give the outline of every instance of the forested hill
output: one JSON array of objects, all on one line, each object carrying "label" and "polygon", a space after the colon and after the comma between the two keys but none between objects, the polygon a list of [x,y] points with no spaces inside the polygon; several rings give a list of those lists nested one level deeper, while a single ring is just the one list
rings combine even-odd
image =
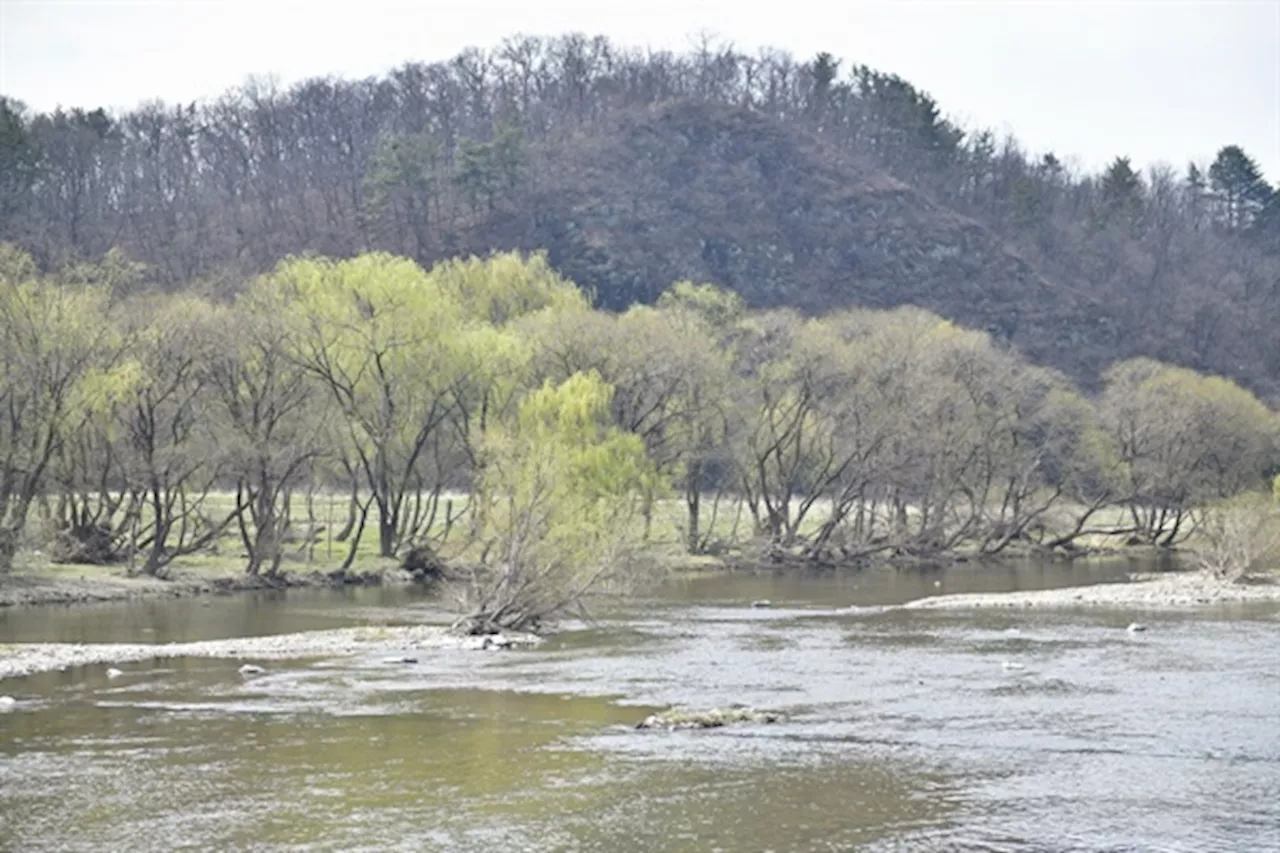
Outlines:
[{"label": "forested hill", "polygon": [[1011,341],[1041,363],[1058,366],[1090,384],[1101,366],[1125,356],[1146,355],[1236,378],[1272,396],[1280,382],[1280,201],[1247,154],[1226,140],[1214,163],[1136,174],[1117,139],[1117,159],[1101,174],[1072,174],[1052,153],[1022,151],[1015,141],[951,124],[931,99],[904,80],[822,54],[807,62],[772,52],[749,56],[712,45],[681,55],[627,51],[600,39],[571,36],[551,40],[514,39],[491,51],[467,51],[447,63],[404,65],[383,77],[354,81],[316,79],[283,89],[258,80],[201,105],[147,104],[123,115],[89,108],[34,115],[15,100],[0,100],[0,239],[19,243],[49,267],[118,249],[148,265],[153,285],[232,291],[291,252],[348,256],[370,248],[387,249],[422,261],[505,248],[546,249],[553,264],[613,308],[653,298],[673,280],[687,278],[729,285],[755,306],[790,305],[814,312],[840,306],[917,304]]}]

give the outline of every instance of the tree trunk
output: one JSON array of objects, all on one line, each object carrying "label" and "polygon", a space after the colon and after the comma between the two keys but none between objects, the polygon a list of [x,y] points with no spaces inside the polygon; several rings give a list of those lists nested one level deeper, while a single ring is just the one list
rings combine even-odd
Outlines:
[{"label": "tree trunk", "polygon": [[392,559],[395,555],[397,540],[397,520],[392,513],[388,511],[384,504],[379,503],[379,534],[380,556]]},{"label": "tree trunk", "polygon": [[6,527],[0,527],[0,577],[11,573],[17,550],[18,538],[15,531]]},{"label": "tree trunk", "polygon": [[351,536],[356,525],[360,507],[358,482],[352,477],[352,489],[348,504],[348,515],[343,528],[333,539],[338,542],[345,542]]},{"label": "tree trunk", "polygon": [[686,492],[686,500],[688,511],[688,525],[686,549],[689,554],[697,554],[701,549],[700,512],[700,493],[696,478],[691,477],[690,486]]}]

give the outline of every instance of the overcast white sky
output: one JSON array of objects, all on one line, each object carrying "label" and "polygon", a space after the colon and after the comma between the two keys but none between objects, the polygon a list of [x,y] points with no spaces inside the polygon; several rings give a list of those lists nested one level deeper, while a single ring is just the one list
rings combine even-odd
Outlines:
[{"label": "overcast white sky", "polygon": [[711,32],[741,48],[778,47],[805,58],[821,50],[901,75],[935,96],[948,114],[964,123],[1013,132],[1034,152],[1051,149],[1089,169],[1123,153],[1138,163],[1208,161],[1223,144],[1240,144],[1261,163],[1273,182],[1280,180],[1280,0],[1144,0],[919,1],[795,0],[767,3],[750,0],[468,0],[337,0],[0,0],[0,92],[40,109],[63,106],[130,106],[148,98],[188,101],[218,94],[255,73],[273,73],[285,84],[312,75],[366,76],[408,61],[445,59],[467,46],[492,46],[509,34],[605,33],[624,45],[682,49],[700,32]]}]

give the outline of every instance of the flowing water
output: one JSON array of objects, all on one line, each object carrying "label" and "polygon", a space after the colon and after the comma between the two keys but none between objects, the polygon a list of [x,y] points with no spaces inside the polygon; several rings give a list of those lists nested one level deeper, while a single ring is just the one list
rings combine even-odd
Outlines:
[{"label": "flowing water", "polygon": [[[1275,607],[1240,607],[1174,615],[1070,611],[906,612],[873,607],[936,593],[1039,588],[1118,578],[1130,566],[1078,564],[768,577],[717,576],[683,581],[526,652],[438,652],[410,665],[386,665],[382,657],[269,663],[267,674],[245,680],[233,661],[190,660],[130,665],[114,680],[97,666],[5,682],[20,703],[0,718],[0,850],[537,851],[1280,851],[1280,615]],[[38,640],[159,642],[444,618],[418,590],[355,590],[0,612],[0,643]],[[653,710],[674,705],[703,708],[735,703],[784,711],[786,722],[689,732],[637,731],[633,725]],[[1139,618],[1151,629],[1132,635],[1124,627]]]}]

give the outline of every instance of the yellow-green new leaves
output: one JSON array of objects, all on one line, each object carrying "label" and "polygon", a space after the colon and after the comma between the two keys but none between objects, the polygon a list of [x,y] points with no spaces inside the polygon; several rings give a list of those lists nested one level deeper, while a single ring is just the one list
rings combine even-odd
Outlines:
[{"label": "yellow-green new leaves", "polygon": [[1101,400],[1106,419],[1126,461],[1136,501],[1175,507],[1226,496],[1261,485],[1263,472],[1276,461],[1278,427],[1276,415],[1246,390],[1223,378],[1205,376],[1148,359],[1133,359],[1116,365],[1106,372],[1107,388]]},{"label": "yellow-green new leaves", "polygon": [[527,257],[509,251],[483,259],[474,257],[444,261],[432,268],[430,278],[441,290],[459,303],[465,316],[470,320],[500,326],[520,317],[546,309],[557,311],[580,312],[589,309],[589,302],[575,284],[563,278],[551,268],[543,252]]},{"label": "yellow-green new leaves", "polygon": [[711,284],[700,284],[685,280],[675,283],[659,297],[657,308],[670,315],[686,313],[696,316],[720,337],[739,323],[745,314],[745,306],[739,294]]},{"label": "yellow-green new leaves", "polygon": [[0,419],[0,572],[8,570],[29,508],[62,441],[134,380],[129,369],[120,367],[120,337],[113,323],[106,287],[64,284],[38,276],[33,263],[21,253],[5,247],[0,250],[0,408],[6,415]]},{"label": "yellow-green new leaves", "polygon": [[586,303],[578,289],[555,274],[540,255],[527,259],[513,253],[442,263],[428,272],[406,259],[376,252],[347,260],[290,259],[254,284],[247,297],[257,310],[277,313],[286,320],[286,350],[328,393],[341,412],[348,439],[341,451],[361,477],[377,508],[382,554],[390,556],[418,532],[407,528],[402,514],[409,492],[440,487],[449,473],[438,469],[450,455],[464,453],[475,466],[484,464],[476,450],[491,419],[507,411],[524,383],[528,347],[506,328],[509,321],[541,311],[586,311]]},{"label": "yellow-green new leaves", "polygon": [[560,384],[546,383],[522,402],[514,421],[494,430],[488,441],[487,463],[479,486],[481,533],[490,568],[475,573],[463,589],[463,598],[476,628],[523,628],[579,605],[583,596],[627,568],[623,552],[637,534],[633,524],[641,496],[655,476],[640,438],[611,425],[610,411],[611,388],[595,373],[576,373]]},{"label": "yellow-green new leaves", "polygon": [[401,522],[408,493],[418,488],[419,467],[450,410],[452,390],[460,382],[467,365],[458,347],[465,320],[460,307],[413,261],[378,253],[341,261],[322,259],[291,259],[254,284],[247,296],[259,310],[278,312],[284,323],[284,350],[338,409],[347,440],[337,449],[359,475],[376,504],[381,554],[392,557],[407,534]]},{"label": "yellow-green new leaves", "polygon": [[335,390],[342,404],[358,412],[364,405],[372,408],[358,417],[363,426],[376,432],[394,428],[387,420],[390,408],[430,406],[436,396],[429,391],[448,385],[456,369],[452,349],[454,334],[465,321],[459,306],[414,262],[384,254],[370,254],[343,261],[323,259],[293,259],[282,264],[274,273],[256,282],[249,295],[264,310],[276,310],[288,318],[289,350]]},{"label": "yellow-green new leaves", "polygon": [[494,467],[521,472],[519,477],[490,484],[493,489],[504,490],[504,486],[521,487],[536,483],[539,490],[548,488],[561,493],[559,497],[586,507],[599,500],[629,496],[644,485],[653,474],[641,439],[612,425],[609,405],[614,390],[595,373],[575,373],[559,385],[548,382],[521,403],[514,426],[503,430],[499,440],[503,448]]},{"label": "yellow-green new leaves", "polygon": [[129,382],[129,373],[117,363],[122,339],[112,320],[108,293],[104,287],[63,284],[34,276],[34,268],[19,255],[9,254],[0,275],[0,399],[17,405],[34,418],[25,422],[24,429],[61,429],[65,419],[78,417],[105,403]]}]

